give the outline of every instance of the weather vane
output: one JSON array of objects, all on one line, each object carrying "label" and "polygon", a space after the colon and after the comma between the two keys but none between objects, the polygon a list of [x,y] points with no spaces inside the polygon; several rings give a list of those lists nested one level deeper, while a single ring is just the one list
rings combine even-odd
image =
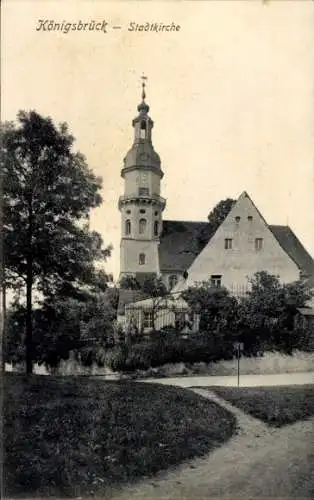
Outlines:
[{"label": "weather vane", "polygon": [[145,85],[145,81],[147,81],[147,77],[143,74],[141,77],[142,83],[142,100],[144,101],[146,97],[145,89],[146,83]]}]

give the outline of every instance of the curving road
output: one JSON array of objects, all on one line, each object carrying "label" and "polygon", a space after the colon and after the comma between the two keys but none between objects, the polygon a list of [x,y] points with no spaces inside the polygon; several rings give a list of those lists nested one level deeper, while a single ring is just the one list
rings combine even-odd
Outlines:
[{"label": "curving road", "polygon": [[191,500],[238,499],[245,500],[262,499],[309,500],[314,498],[314,476],[313,472],[314,458],[314,418],[277,429],[271,428],[229,404],[206,389],[195,389],[196,392],[215,401],[230,410],[238,417],[239,432],[227,443],[206,457],[189,462],[171,471],[165,472],[152,479],[147,479],[138,484],[129,487],[108,497],[114,500]]},{"label": "curving road", "polygon": [[[257,387],[289,385],[297,385],[314,384],[314,372],[302,372],[304,373],[299,373],[251,375],[240,375],[240,387]],[[186,388],[197,387],[223,386],[236,387],[237,385],[237,376],[186,376],[184,377],[160,378],[139,380],[140,382],[151,383],[155,383],[178,386]]]}]

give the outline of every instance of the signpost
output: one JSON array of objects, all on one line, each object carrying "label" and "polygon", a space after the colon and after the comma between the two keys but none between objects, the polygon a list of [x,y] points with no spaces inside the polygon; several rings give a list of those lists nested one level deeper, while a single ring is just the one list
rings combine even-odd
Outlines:
[{"label": "signpost", "polygon": [[234,350],[236,354],[238,363],[237,364],[237,385],[239,388],[240,374],[240,363],[241,353],[243,352],[244,348],[244,344],[241,342],[235,342],[234,345]]}]

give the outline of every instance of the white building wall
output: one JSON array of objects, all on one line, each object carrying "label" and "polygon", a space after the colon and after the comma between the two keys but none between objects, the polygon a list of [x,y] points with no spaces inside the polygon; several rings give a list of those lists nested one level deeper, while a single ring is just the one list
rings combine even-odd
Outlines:
[{"label": "white building wall", "polygon": [[[299,270],[296,264],[282,248],[249,197],[244,192],[223,223],[200,254],[196,258],[188,271],[188,279],[180,284],[181,289],[192,286],[196,283],[210,279],[212,275],[222,275],[221,284],[231,290],[243,293],[248,286],[248,281],[257,271],[266,271],[271,274],[277,275],[282,283],[296,281],[299,277]],[[255,246],[256,238],[262,238],[262,248],[258,251]],[[232,239],[232,248],[225,249],[225,239]]]}]

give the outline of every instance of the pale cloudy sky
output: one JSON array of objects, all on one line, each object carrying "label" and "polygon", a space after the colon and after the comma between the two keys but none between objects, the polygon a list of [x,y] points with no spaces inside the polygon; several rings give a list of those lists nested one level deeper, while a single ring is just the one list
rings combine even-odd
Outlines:
[{"label": "pale cloudy sky", "polygon": [[[150,1],[109,2],[98,0],[55,1],[5,0],[2,6],[2,71],[1,120],[14,120],[19,109],[33,109],[57,122],[66,121],[77,140],[76,147],[86,156],[89,166],[104,179],[104,203],[92,217],[93,227],[102,233],[105,242],[114,244],[113,254],[105,268],[118,276],[119,259],[120,220],[116,202],[124,190],[120,172],[124,155],[131,146],[133,135],[131,123],[140,99],[140,77],[143,72],[148,76],[147,95],[155,125],[153,135],[154,148],[160,154],[165,175],[162,184],[162,195],[168,199],[164,219],[204,220],[212,207],[222,198],[239,196],[246,189],[268,222],[276,224],[289,224],[309,251],[314,254],[314,2],[305,0],[286,1],[282,0],[224,0],[160,2]],[[94,31],[61,33],[56,31],[36,31],[39,19],[71,22],[108,21],[108,33]],[[128,25],[133,21],[138,23],[151,22],[175,23],[181,26],[180,32],[129,32]],[[113,30],[112,25],[120,25],[123,29]]]}]

